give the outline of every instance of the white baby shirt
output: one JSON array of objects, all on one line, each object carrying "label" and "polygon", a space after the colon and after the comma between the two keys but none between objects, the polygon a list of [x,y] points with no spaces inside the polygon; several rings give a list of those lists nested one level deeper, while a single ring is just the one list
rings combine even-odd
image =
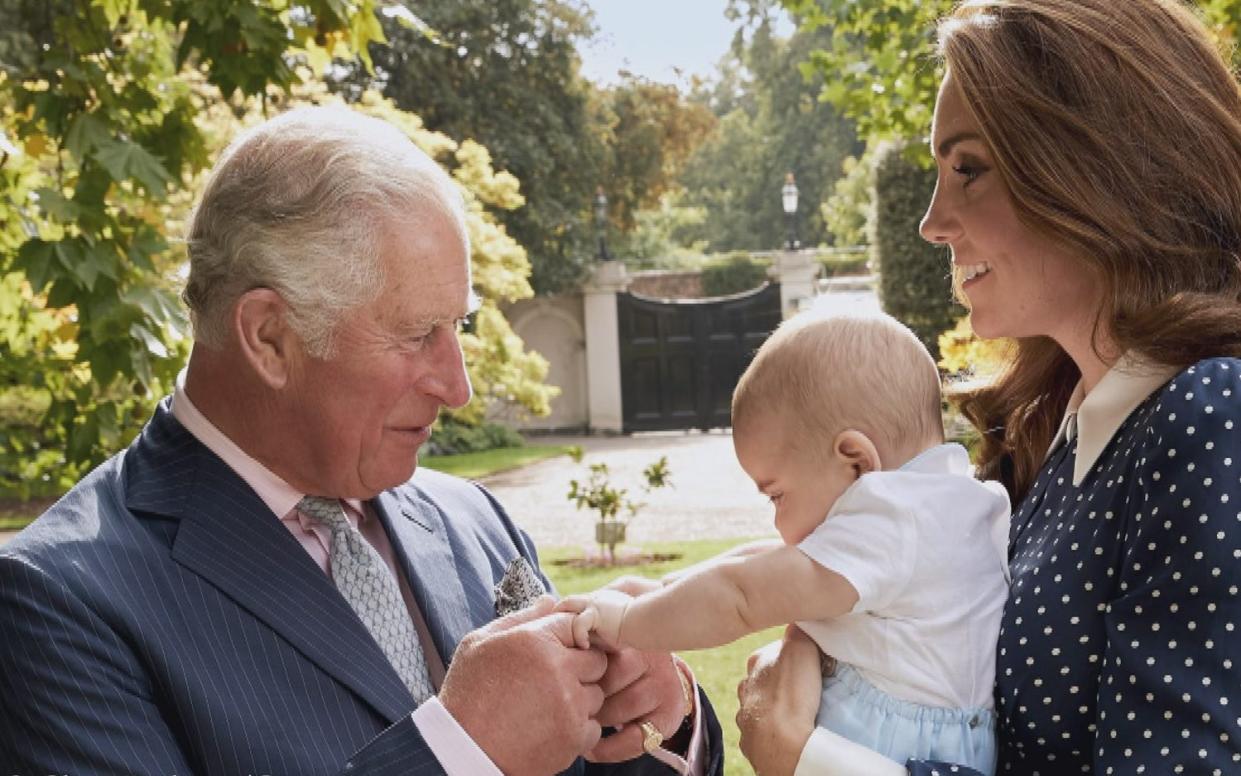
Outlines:
[{"label": "white baby shirt", "polygon": [[831,620],[796,623],[828,654],[855,667],[873,685],[896,698],[926,705],[959,708],[992,708],[997,635],[1008,589],[1006,549],[1010,508],[1006,492],[1000,484],[975,480],[966,450],[958,444],[943,444],[925,451],[897,470],[864,474],[840,497],[822,524],[798,545],[813,560],[847,578],[860,596],[852,612]]}]

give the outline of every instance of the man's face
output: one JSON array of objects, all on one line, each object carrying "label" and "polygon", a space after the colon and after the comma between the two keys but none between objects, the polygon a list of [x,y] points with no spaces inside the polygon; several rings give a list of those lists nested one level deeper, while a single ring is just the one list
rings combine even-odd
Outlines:
[{"label": "man's face", "polygon": [[289,438],[302,449],[290,449],[290,459],[296,461],[289,483],[309,493],[342,498],[368,498],[408,480],[416,466],[418,449],[430,436],[430,428],[442,406],[459,407],[472,396],[458,337],[458,323],[470,312],[471,286],[468,258],[462,238],[449,218],[434,214],[421,224],[390,228],[380,259],[385,273],[384,288],[377,300],[347,313],[336,331],[335,355],[327,361],[295,353],[282,400],[291,402]]}]

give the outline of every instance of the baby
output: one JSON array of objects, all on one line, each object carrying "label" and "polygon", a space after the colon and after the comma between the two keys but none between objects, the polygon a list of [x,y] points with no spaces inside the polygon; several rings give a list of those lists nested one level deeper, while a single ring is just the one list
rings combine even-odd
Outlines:
[{"label": "baby", "polygon": [[580,646],[597,643],[663,650],[711,648],[774,625],[796,622],[837,664],[824,683],[817,724],[902,763],[912,756],[966,764],[987,775],[994,772],[996,755],[992,692],[998,627],[1007,592],[1005,548],[1010,508],[1000,484],[975,480],[965,448],[944,442],[939,375],[931,356],[911,332],[888,315],[827,316],[810,310],[787,321],[763,345],[737,385],[732,405],[735,452],[742,467],[775,506],[775,526],[783,542],[716,557],[635,598],[610,589],[564,599],[561,609],[576,612],[573,631]]}]

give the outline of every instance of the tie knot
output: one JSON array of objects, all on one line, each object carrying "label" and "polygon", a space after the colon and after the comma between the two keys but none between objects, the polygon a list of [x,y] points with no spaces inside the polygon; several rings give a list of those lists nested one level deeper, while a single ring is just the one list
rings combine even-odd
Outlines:
[{"label": "tie knot", "polygon": [[324,497],[307,495],[297,505],[298,511],[333,531],[349,527],[341,504],[339,500]]}]

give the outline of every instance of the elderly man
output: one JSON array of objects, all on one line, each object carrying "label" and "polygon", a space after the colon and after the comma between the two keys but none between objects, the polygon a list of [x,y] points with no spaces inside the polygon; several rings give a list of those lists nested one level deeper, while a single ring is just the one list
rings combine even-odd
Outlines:
[{"label": "elderly man", "polygon": [[[0,553],[0,773],[136,774],[543,773],[668,773],[670,769],[721,772],[719,727],[682,665],[666,654],[574,650],[567,615],[550,614],[550,600],[497,619],[501,607],[548,590],[532,545],[483,488],[433,472],[415,472],[416,454],[442,406],[459,407],[471,396],[456,330],[473,305],[463,202],[450,178],[393,126],[341,109],[302,109],[267,122],[236,141],[219,160],[189,228],[190,277],[185,294],[195,328],[195,346],[182,380],[129,449],[102,465]],[[600,741],[601,725],[621,728]]]}]

